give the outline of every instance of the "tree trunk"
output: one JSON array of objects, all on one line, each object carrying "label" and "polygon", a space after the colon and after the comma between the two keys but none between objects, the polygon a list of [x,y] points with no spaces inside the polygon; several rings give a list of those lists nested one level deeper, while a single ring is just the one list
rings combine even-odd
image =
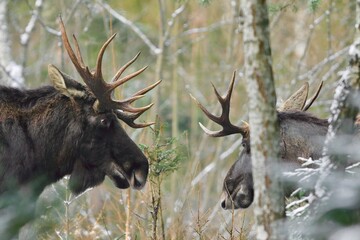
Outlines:
[{"label": "tree trunk", "polygon": [[11,55],[9,44],[8,33],[8,27],[6,18],[7,6],[7,1],[0,1],[0,59],[1,71],[0,69],[1,76],[0,83],[3,85],[10,85],[11,81],[11,79],[9,75],[6,70],[6,68],[9,64],[11,61],[10,57]]},{"label": "tree trunk", "polygon": [[[162,0],[158,0],[160,17],[159,20],[159,31],[158,48],[162,51],[158,53],[157,54],[156,60],[155,79],[163,79],[163,62],[165,51],[165,40],[164,36],[165,20],[165,4]],[[160,102],[161,96],[160,98],[161,91],[160,93],[160,88],[155,88],[153,97],[152,101],[154,105],[151,112],[156,116],[160,114]],[[154,119],[154,116],[151,118]]]},{"label": "tree trunk", "polygon": [[9,37],[7,17],[7,8],[8,0],[2,0],[0,3],[0,84],[4,85],[17,87],[22,86],[24,82],[23,73],[23,67],[17,64],[13,61],[12,56]]},{"label": "tree trunk", "polygon": [[284,217],[284,197],[280,179],[281,173],[276,171],[279,167],[279,129],[276,110],[276,98],[271,61],[271,52],[269,36],[269,22],[266,1],[256,0],[242,0],[242,8],[244,16],[244,31],[243,35],[245,58],[245,78],[247,81],[247,89],[249,97],[249,106],[250,132],[255,198],[254,199],[254,209],[256,228],[256,235],[257,239],[281,239],[285,238],[277,227],[276,220]]},{"label": "tree trunk", "polygon": [[[178,80],[179,82],[178,73],[178,56],[177,52],[178,48],[178,39],[175,39],[172,48],[172,52],[174,55],[172,65],[173,69],[171,70],[173,71],[172,76],[172,90],[171,94],[172,100],[171,104],[172,126],[172,137],[178,137],[179,133],[179,122],[178,115],[179,107],[178,109],[179,103],[178,104],[179,94],[180,89],[179,91]],[[174,24],[174,30],[173,35],[176,37],[179,31],[179,23],[177,20]]]}]

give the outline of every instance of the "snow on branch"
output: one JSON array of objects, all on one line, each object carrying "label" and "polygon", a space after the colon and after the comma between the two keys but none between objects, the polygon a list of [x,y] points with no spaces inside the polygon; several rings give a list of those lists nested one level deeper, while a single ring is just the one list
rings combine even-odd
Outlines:
[{"label": "snow on branch", "polygon": [[43,1],[41,0],[36,0],[35,4],[35,8],[32,12],[32,15],[26,27],[25,26],[25,31],[21,34],[20,39],[20,43],[25,46],[27,46],[30,38],[30,36],[34,29],[40,12],[43,4]]},{"label": "snow on branch", "polygon": [[24,83],[23,72],[23,67],[13,61],[9,61],[6,66],[0,64],[0,68],[6,75],[11,81],[9,84],[13,87],[23,87]]},{"label": "snow on branch", "polygon": [[[315,197],[311,192],[309,195],[302,198],[298,200],[293,201],[290,203],[286,205],[286,216],[291,217],[296,217],[301,216],[310,205],[316,198]],[[291,208],[295,208],[293,209],[291,211]]]},{"label": "snow on branch", "polygon": [[329,152],[329,148],[331,144],[335,139],[336,134],[339,130],[341,119],[340,118],[341,110],[344,108],[346,99],[347,99],[350,93],[351,85],[350,85],[352,73],[350,66],[344,70],[345,71],[340,72],[340,79],[337,87],[335,90],[334,99],[330,107],[331,115],[329,119],[329,126],[325,141],[323,152],[324,157],[322,159],[322,163],[320,167],[320,175],[318,180],[315,186],[315,192],[318,197],[322,197],[326,193],[326,189],[324,188],[324,184],[329,174],[338,167],[330,160]]}]

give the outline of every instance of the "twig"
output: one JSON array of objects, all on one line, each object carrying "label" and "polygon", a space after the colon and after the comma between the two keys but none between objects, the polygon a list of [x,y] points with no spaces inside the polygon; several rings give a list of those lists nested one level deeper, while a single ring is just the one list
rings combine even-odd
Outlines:
[{"label": "twig", "polygon": [[206,33],[217,30],[219,28],[224,27],[222,26],[233,24],[233,19],[227,20],[229,19],[226,19],[212,24],[208,26],[199,28],[193,28],[186,31],[185,31],[177,36],[173,37],[166,41],[166,45],[170,45],[173,40],[174,42],[174,38],[182,37],[195,34]]},{"label": "twig", "polygon": [[23,51],[22,62],[21,64],[23,68],[26,66],[27,53],[28,51],[29,42],[31,35],[33,32],[35,28],[36,22],[41,11],[43,4],[43,0],[36,0],[35,5],[35,9],[32,10],[32,15],[24,31],[20,36],[20,42],[23,47]]},{"label": "twig", "polygon": [[293,79],[292,78],[291,83],[293,83],[297,80],[303,80],[309,78],[314,75],[324,67],[324,66],[332,61],[336,60],[339,57],[347,53],[349,49],[349,46],[346,47],[338,51],[327,57],[311,69],[305,73],[300,75],[295,79]]},{"label": "twig", "polygon": [[[6,67],[1,64],[0,63],[0,67],[5,74],[10,78],[12,82],[16,83],[16,86],[20,88],[24,88],[25,86],[24,87],[23,77],[21,76],[20,80],[14,77],[14,74],[11,74],[11,71],[8,70],[9,66]],[[16,66],[21,68],[22,70],[22,67],[13,62]]]},{"label": "twig", "polygon": [[137,34],[150,49],[156,55],[161,53],[162,51],[163,50],[154,45],[148,37],[131,21],[116,11],[107,4],[100,0],[97,0],[98,4],[100,5],[106,10],[114,17],[121,22],[129,27],[133,32]]}]

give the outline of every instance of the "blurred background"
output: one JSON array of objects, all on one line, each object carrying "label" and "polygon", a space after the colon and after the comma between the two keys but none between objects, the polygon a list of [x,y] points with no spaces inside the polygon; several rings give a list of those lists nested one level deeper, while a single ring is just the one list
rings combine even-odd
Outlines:
[{"label": "blurred background", "polygon": [[[24,88],[33,88],[50,84],[47,74],[47,65],[51,63],[77,79],[81,80],[63,48],[60,36],[58,20],[61,13],[68,35],[76,34],[84,60],[90,68],[94,67],[98,51],[110,35],[118,33],[106,52],[103,63],[104,78],[110,80],[119,68],[141,51],[140,58],[125,72],[130,73],[148,65],[146,71],[125,85],[117,94],[117,98],[124,98],[159,79],[163,80],[160,86],[135,104],[139,106],[154,102],[154,106],[139,121],[157,121],[155,126],[140,130],[135,130],[124,126],[134,141],[139,144],[147,155],[151,164],[149,182],[142,191],[118,190],[109,181],[77,197],[72,196],[66,187],[67,179],[47,188],[38,201],[40,216],[23,235],[25,239],[81,239],[247,239],[253,223],[252,209],[225,211],[220,206],[222,183],[227,171],[237,158],[241,147],[241,136],[234,135],[216,139],[206,136],[199,126],[198,121],[213,130],[220,129],[206,118],[189,96],[189,92],[212,112],[219,114],[220,107],[210,84],[215,84],[220,93],[225,93],[232,74],[236,70],[236,84],[231,103],[231,120],[240,126],[242,120],[247,120],[247,96],[245,82],[242,77],[244,49],[242,43],[242,15],[239,0],[150,0],[146,1],[136,0],[57,0],[0,0],[0,65],[1,83]],[[327,118],[339,71],[346,68],[348,48],[354,39],[355,13],[355,1],[268,0],[269,8],[272,54],[277,97],[279,103],[301,87],[303,83],[310,82],[310,96],[320,82],[324,81],[323,91],[309,112],[319,117]]]}]

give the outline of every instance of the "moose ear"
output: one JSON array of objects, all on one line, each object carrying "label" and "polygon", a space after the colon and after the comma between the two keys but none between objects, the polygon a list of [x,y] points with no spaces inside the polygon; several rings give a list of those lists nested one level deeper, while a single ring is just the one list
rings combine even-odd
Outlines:
[{"label": "moose ear", "polygon": [[293,94],[285,101],[282,104],[278,109],[278,111],[282,112],[291,111],[302,111],[306,102],[308,95],[309,88],[309,84],[306,82],[300,89]]},{"label": "moose ear", "polygon": [[58,68],[51,64],[49,64],[48,67],[48,74],[55,88],[56,89],[64,95],[70,97],[79,97],[84,96],[85,92],[83,85],[74,80],[66,74],[60,71]]}]

